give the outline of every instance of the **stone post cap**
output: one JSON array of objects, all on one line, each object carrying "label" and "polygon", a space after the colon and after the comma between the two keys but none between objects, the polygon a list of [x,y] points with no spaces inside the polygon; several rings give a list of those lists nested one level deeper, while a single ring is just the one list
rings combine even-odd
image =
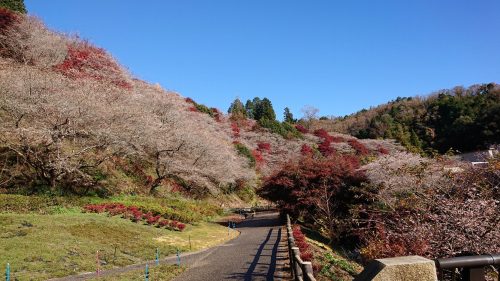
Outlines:
[{"label": "stone post cap", "polygon": [[367,281],[371,280],[376,281],[437,281],[437,275],[434,261],[418,256],[405,256],[403,257],[399,257],[380,259],[375,260],[368,264],[363,271],[353,281]]}]

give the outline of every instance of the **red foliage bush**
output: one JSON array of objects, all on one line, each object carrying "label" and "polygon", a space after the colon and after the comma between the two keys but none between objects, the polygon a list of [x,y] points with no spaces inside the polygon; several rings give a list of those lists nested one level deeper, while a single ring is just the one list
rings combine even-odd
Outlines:
[{"label": "red foliage bush", "polygon": [[349,139],[348,142],[349,145],[355,150],[357,154],[361,156],[365,156],[369,154],[369,152],[368,148],[357,140],[355,139]]},{"label": "red foliage bush", "polygon": [[237,123],[236,122],[232,122],[231,124],[231,128],[233,133],[233,137],[235,138],[239,138],[240,136],[240,129]]},{"label": "red foliage bush", "polygon": [[88,205],[84,207],[84,211],[86,212],[93,213],[102,213],[106,211],[105,206],[97,204],[95,205]]},{"label": "red foliage bush", "polygon": [[177,228],[178,221],[177,223],[177,221],[173,221],[173,220],[169,222],[169,227],[173,228],[173,229]]},{"label": "red foliage bush", "polygon": [[55,70],[60,72],[69,77],[77,79],[91,78],[100,81],[104,80],[112,83],[119,87],[130,89],[132,85],[125,79],[123,71],[117,63],[110,56],[104,49],[96,47],[87,42],[79,41],[69,45],[67,55],[64,61],[60,64],[55,66]]},{"label": "red foliage bush", "polygon": [[384,147],[379,145],[377,149],[377,150],[379,153],[384,155],[389,154],[389,151],[385,148]]},{"label": "red foliage bush", "polygon": [[318,129],[314,131],[314,135],[322,139],[322,142],[318,145],[318,149],[320,152],[324,157],[328,157],[336,153],[335,149],[331,146],[332,143],[337,142],[342,142],[344,138],[338,137],[336,137],[329,135],[327,131],[323,129]]},{"label": "red foliage bush", "polygon": [[269,152],[271,151],[271,147],[270,143],[266,142],[260,142],[257,144],[258,148],[257,149],[262,152]]},{"label": "red foliage bush", "polygon": [[179,231],[183,231],[185,229],[186,225],[182,223],[178,223],[177,226],[177,227]]},{"label": "red foliage bush", "polygon": [[300,258],[304,261],[311,261],[313,257],[312,253],[310,252],[309,247],[310,247],[306,240],[305,236],[302,232],[300,226],[293,226],[292,233],[295,240],[295,243],[299,249],[301,254]]},{"label": "red foliage bush", "polygon": [[149,225],[156,225],[160,227],[167,227],[168,229],[181,231],[187,226],[180,222],[172,220],[161,220],[162,216],[159,214],[153,214],[153,212],[149,212],[145,213],[141,211],[139,207],[135,206],[126,206],[120,203],[103,203],[101,204],[91,204],[84,207],[84,212],[97,213],[103,213],[108,212],[108,214],[112,216],[121,214],[123,218],[128,219],[134,222],[139,222],[145,219],[145,223]]},{"label": "red foliage bush", "polygon": [[161,220],[158,222],[158,226],[161,227],[165,227],[169,225],[169,221],[167,220]]},{"label": "red foliage bush", "polygon": [[265,160],[261,152],[262,151],[256,150],[252,150],[252,155],[254,156],[257,166],[260,167],[265,163]]},{"label": "red foliage bush", "polygon": [[301,154],[304,156],[312,155],[313,153],[313,149],[307,144],[303,144],[301,148]]},{"label": "red foliage bush", "polygon": [[336,151],[331,145],[331,141],[327,139],[325,139],[318,145],[318,149],[320,152],[324,157],[328,157],[336,153]]},{"label": "red foliage bush", "polygon": [[192,106],[187,109],[191,112],[199,112],[198,109],[194,106]]},{"label": "red foliage bush", "polygon": [[4,30],[11,26],[14,22],[18,20],[18,16],[15,13],[8,9],[0,7],[0,34]]},{"label": "red foliage bush", "polygon": [[309,133],[309,130],[303,126],[299,124],[296,124],[295,127],[298,131],[304,134]]},{"label": "red foliage bush", "polygon": [[159,215],[155,216],[150,216],[146,219],[146,223],[149,225],[153,225],[157,223],[158,223],[159,219],[160,221],[161,216]]},{"label": "red foliage bush", "polygon": [[195,104],[197,103],[191,98],[187,97],[186,96],[185,101],[188,103],[190,103],[194,105]]},{"label": "red foliage bush", "polygon": [[322,129],[318,129],[314,131],[314,135],[325,140],[331,140],[332,137],[330,136],[326,130],[321,128]]},{"label": "red foliage bush", "polygon": [[312,157],[304,157],[296,161],[285,164],[280,170],[275,172],[264,180],[263,186],[259,193],[262,197],[277,203],[282,210],[294,216],[301,215],[305,220],[318,221],[313,218],[324,218],[324,226],[332,240],[337,239],[344,226],[336,221],[344,221],[344,217],[351,217],[350,210],[352,203],[362,199],[354,188],[365,182],[365,175],[359,170],[359,162],[355,156],[334,154],[329,158],[316,159]]},{"label": "red foliage bush", "polygon": [[212,111],[213,115],[213,117],[216,121],[217,122],[222,122],[222,118],[223,116],[222,112],[220,112],[217,108],[213,108],[213,107],[209,109]]}]

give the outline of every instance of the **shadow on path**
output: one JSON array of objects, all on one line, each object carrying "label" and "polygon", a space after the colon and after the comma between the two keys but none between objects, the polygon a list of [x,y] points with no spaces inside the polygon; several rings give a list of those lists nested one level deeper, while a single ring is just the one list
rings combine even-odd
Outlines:
[{"label": "shadow on path", "polygon": [[250,266],[245,274],[244,279],[245,281],[249,281],[252,280],[252,276],[256,267],[263,250],[265,246],[269,240],[273,231],[273,229],[270,229],[268,234],[266,238],[262,244],[260,246],[256,254],[255,255],[253,260]]},{"label": "shadow on path", "polygon": [[283,224],[280,220],[277,212],[259,213],[253,218],[245,220],[237,225],[237,229],[240,233],[239,237],[204,254],[186,263],[184,263],[189,269],[175,279],[181,281],[199,281],[242,280],[246,281],[255,280],[284,280],[289,277],[285,269],[288,258],[288,251],[282,237],[283,233],[281,229]]}]

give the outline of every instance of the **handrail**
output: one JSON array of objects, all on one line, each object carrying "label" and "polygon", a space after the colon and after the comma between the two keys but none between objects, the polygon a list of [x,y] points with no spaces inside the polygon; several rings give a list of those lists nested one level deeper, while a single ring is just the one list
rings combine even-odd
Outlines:
[{"label": "handrail", "polygon": [[461,268],[463,269],[461,273],[463,281],[478,281],[485,280],[484,275],[485,277],[484,266],[491,266],[500,265],[500,254],[491,254],[489,255],[464,256],[449,258],[441,258],[435,260],[436,267],[439,269],[450,269]]},{"label": "handrail", "polygon": [[311,262],[303,261],[300,257],[300,251],[298,247],[296,247],[295,240],[293,236],[293,233],[291,225],[291,221],[289,215],[286,215],[287,221],[287,226],[286,224],[287,232],[287,238],[289,253],[290,260],[290,264],[292,276],[295,281],[316,281],[316,280],[313,274],[313,270]]}]

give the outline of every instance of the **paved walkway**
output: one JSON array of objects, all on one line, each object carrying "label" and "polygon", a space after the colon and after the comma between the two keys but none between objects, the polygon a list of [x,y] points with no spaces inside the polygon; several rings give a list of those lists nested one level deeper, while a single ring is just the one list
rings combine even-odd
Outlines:
[{"label": "paved walkway", "polygon": [[[286,231],[278,219],[278,213],[259,213],[253,218],[245,220],[236,226],[240,233],[238,237],[224,244],[209,249],[196,252],[181,254],[181,264],[189,268],[174,280],[180,281],[201,281],[242,280],[246,281],[253,280],[290,280],[288,262],[288,253],[286,241]],[[101,272],[101,276],[107,276],[136,269],[144,269],[146,262],[125,267],[112,269]],[[94,272],[54,279],[51,281],[77,281],[86,280],[96,276]],[[161,259],[160,264],[176,264],[178,259],[174,256]],[[150,261],[150,265],[155,263]]]},{"label": "paved walkway", "polygon": [[223,280],[289,280],[287,259],[288,261],[288,254],[286,242],[286,236],[278,219],[278,213],[262,213],[256,215],[254,218],[245,220],[236,227],[241,233],[239,237],[227,243],[204,252],[191,256],[184,264],[188,265],[188,270],[175,279],[180,281]]}]

